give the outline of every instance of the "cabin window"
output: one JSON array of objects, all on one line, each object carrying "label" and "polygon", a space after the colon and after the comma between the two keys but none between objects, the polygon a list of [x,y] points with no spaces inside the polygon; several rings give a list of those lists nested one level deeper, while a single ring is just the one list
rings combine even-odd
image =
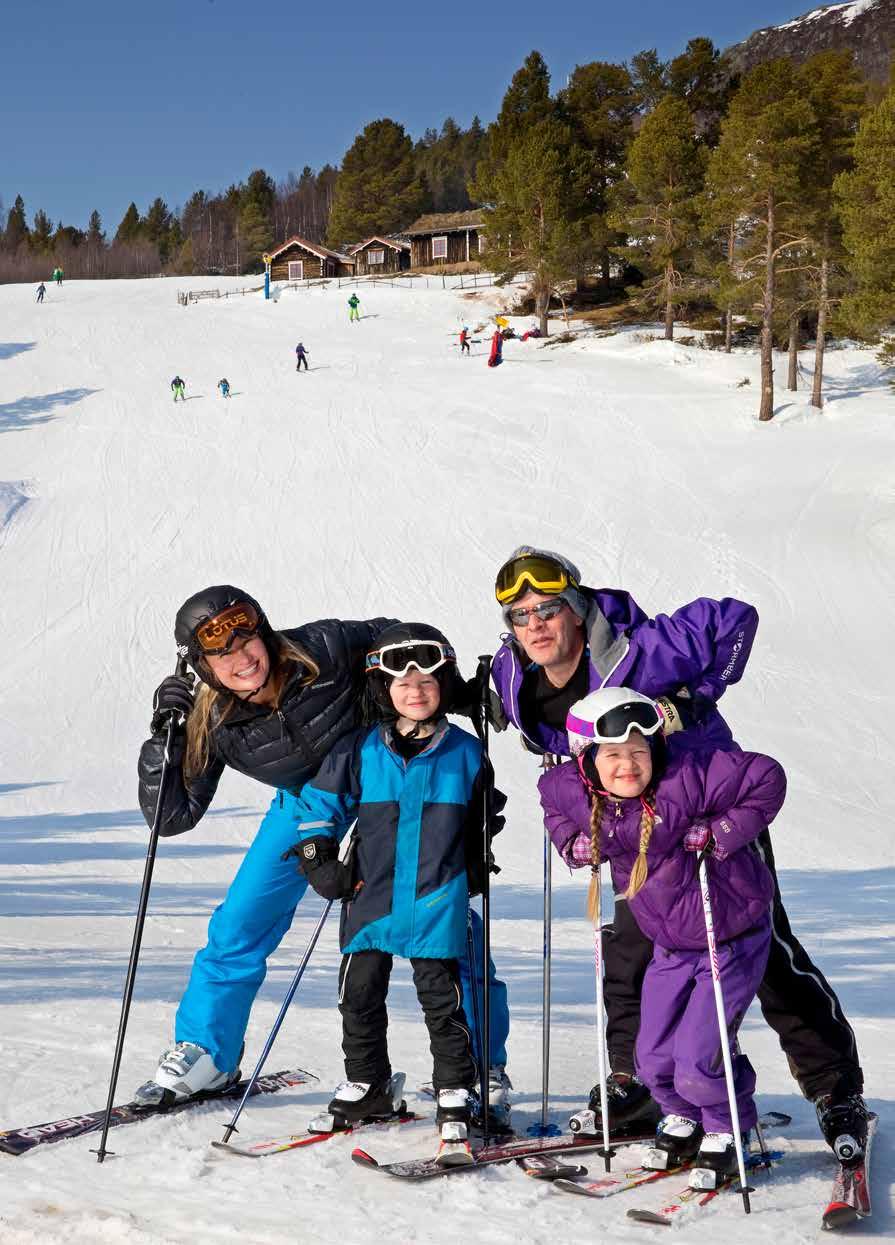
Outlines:
[{"label": "cabin window", "polygon": [[288,278],[290,281],[303,279],[303,261],[288,261]]},{"label": "cabin window", "polygon": [[384,249],[377,249],[367,251],[367,261],[369,265],[382,265],[385,261],[385,253]]},{"label": "cabin window", "polygon": [[439,237],[433,237],[432,242],[432,259],[446,259],[448,252],[448,239],[446,235]]}]

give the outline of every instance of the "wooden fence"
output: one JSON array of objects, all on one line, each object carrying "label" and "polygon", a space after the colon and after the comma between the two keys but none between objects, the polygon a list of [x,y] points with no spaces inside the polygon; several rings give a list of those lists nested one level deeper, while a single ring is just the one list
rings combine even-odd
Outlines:
[{"label": "wooden fence", "polygon": [[225,298],[259,292],[265,287],[261,285],[241,288],[237,290],[227,291],[215,289],[192,291],[177,291],[177,301],[179,305],[187,306],[193,302],[198,302],[205,299],[212,299]]}]

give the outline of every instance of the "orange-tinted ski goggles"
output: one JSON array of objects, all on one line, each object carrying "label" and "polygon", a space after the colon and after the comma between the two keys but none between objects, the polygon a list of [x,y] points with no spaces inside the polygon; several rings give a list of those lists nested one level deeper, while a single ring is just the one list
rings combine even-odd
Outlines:
[{"label": "orange-tinted ski goggles", "polygon": [[230,652],[234,639],[238,636],[251,637],[257,633],[261,624],[261,617],[255,607],[248,603],[239,603],[229,607],[200,625],[195,632],[196,641],[203,654],[217,656]]}]

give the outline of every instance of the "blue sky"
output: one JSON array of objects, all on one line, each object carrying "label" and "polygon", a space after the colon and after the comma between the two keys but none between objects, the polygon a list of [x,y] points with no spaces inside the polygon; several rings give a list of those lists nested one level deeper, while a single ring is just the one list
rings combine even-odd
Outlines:
[{"label": "blue sky", "polygon": [[512,0],[505,4],[428,4],[394,0],[373,4],[342,0],[328,17],[324,4],[279,0],[158,0],[150,5],[127,0],[44,0],[5,6],[0,57],[0,191],[5,215],[18,192],[24,196],[29,224],[37,207],[82,228],[94,206],[113,233],[132,198],[142,212],[157,194],[174,208],[198,188],[216,192],[261,166],[278,179],[292,169],[338,162],[365,122],[390,115],[416,137],[451,114],[465,126],[477,112],[485,123],[494,117],[512,74],[533,47],[542,51],[557,87],[575,65],[597,59],[621,60],[654,45],[665,58],[681,51],[690,37],[705,34],[722,48],[762,26],[785,21],[812,6],[802,0],[755,0],[746,6],[706,0],[568,1],[560,6],[539,0]]}]

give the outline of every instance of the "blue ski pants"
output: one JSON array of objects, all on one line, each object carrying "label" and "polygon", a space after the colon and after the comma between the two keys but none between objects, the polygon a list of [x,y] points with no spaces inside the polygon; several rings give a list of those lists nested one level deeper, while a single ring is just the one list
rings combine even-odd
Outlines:
[{"label": "blue ski pants", "polygon": [[[266,962],[290,928],[296,907],[308,886],[293,857],[285,862],[281,856],[297,842],[297,799],[288,792],[278,790],[223,900],[209,921],[207,945],[196,954],[187,988],[177,1010],[174,1040],[197,1043],[210,1053],[218,1070],[230,1072],[238,1066],[252,1003],[266,975]],[[492,959],[489,964],[490,996],[490,1064],[505,1065],[509,1020],[506,985],[497,978]],[[482,992],[482,920],[475,911],[471,912],[476,963],[473,973],[465,957],[459,961],[465,1011],[472,1030],[476,1011],[470,993],[474,978],[477,991]],[[478,1035],[473,1031],[474,1050],[478,1049]]]}]

